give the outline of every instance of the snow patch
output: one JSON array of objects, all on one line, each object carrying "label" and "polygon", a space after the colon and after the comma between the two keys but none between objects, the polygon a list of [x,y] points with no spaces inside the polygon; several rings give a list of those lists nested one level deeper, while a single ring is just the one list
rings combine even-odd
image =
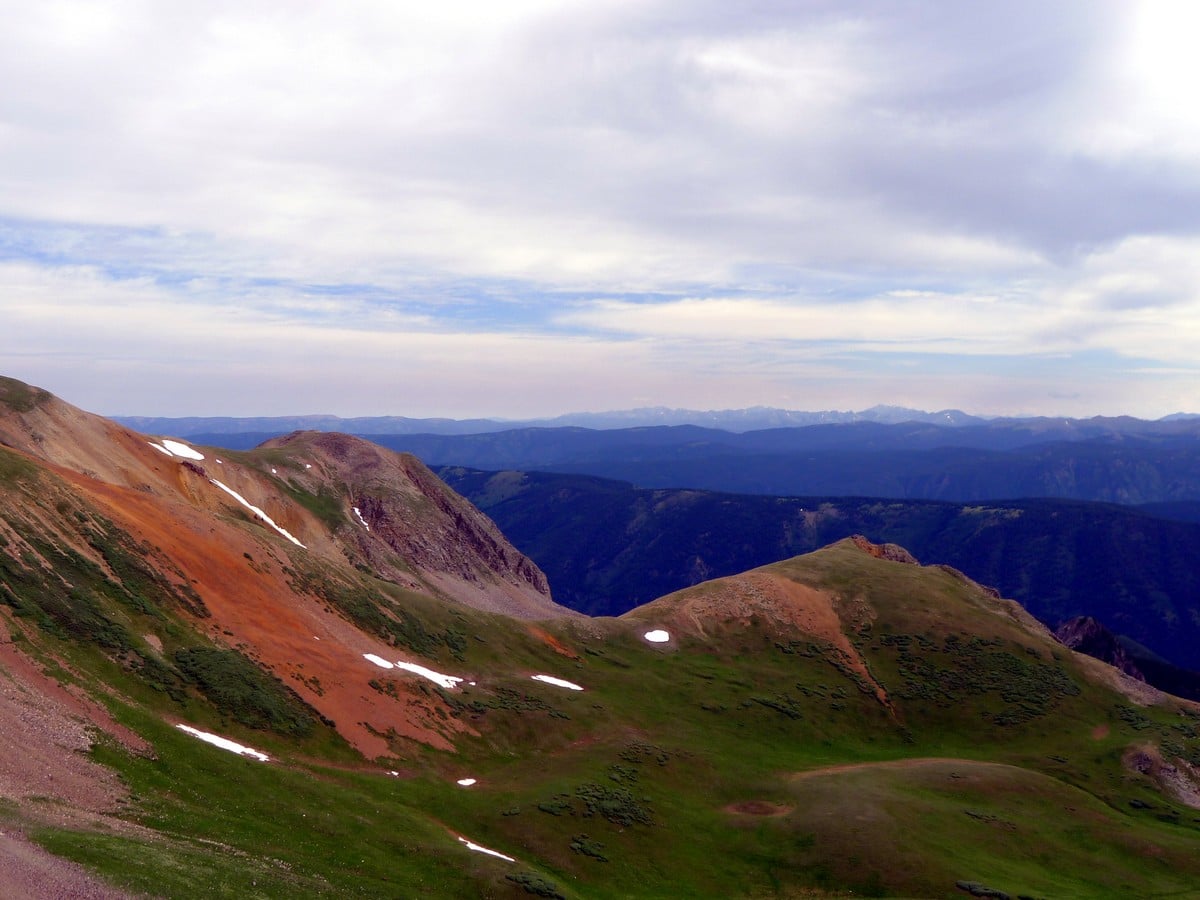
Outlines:
[{"label": "snow patch", "polygon": [[413,673],[434,682],[443,688],[452,689],[464,680],[462,677],[446,675],[418,664],[400,661],[394,663],[376,655],[368,653],[363,655],[365,659],[382,668],[388,669],[397,668]]},{"label": "snow patch", "polygon": [[470,850],[490,855],[504,860],[510,862],[515,862],[515,859],[499,852],[482,846],[470,841],[464,837],[458,835],[458,840],[466,846]]},{"label": "snow patch", "polygon": [[455,687],[465,679],[460,677],[444,675],[421,665],[406,662],[398,661],[395,666],[423,677],[435,683],[444,688],[451,689]]},{"label": "snow patch", "polygon": [[240,755],[246,755],[264,762],[269,761],[269,757],[265,754],[253,749],[239,744],[231,740],[209,733],[203,732],[184,724],[177,724],[178,728],[210,744]]},{"label": "snow patch", "polygon": [[273,475],[277,474],[277,469],[273,467],[272,466],[271,472]]},{"label": "snow patch", "polygon": [[464,778],[457,780],[457,784],[464,787],[468,787],[473,785],[477,783],[477,779],[473,778]]},{"label": "snow patch", "polygon": [[363,517],[358,507],[352,507],[353,511],[362,525],[369,533],[370,527]]},{"label": "snow patch", "polygon": [[205,456],[187,445],[174,440],[164,439],[161,443],[164,448],[173,455],[180,457],[199,461],[205,459]]},{"label": "snow patch", "polygon": [[306,549],[304,545],[286,530],[278,525],[260,508],[251,504],[240,494],[216,479],[210,479],[211,483],[217,486],[227,493],[283,536],[298,546]]},{"label": "snow patch", "polygon": [[538,674],[530,677],[534,680],[576,691],[583,691],[584,688],[574,683],[550,675]]},{"label": "snow patch", "polygon": [[644,634],[645,641],[646,640],[653,643],[664,643],[670,641],[670,636],[668,632],[664,630],[659,629],[655,630],[649,631]]},{"label": "snow patch", "polygon": [[173,458],[175,456],[170,451],[160,444],[152,441],[148,441],[147,443],[154,448],[160,452],[168,456]]}]

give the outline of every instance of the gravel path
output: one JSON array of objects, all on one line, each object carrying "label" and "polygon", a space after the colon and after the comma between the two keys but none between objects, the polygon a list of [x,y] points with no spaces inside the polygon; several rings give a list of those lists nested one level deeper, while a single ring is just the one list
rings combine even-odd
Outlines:
[{"label": "gravel path", "polygon": [[88,754],[95,728],[104,723],[94,712],[95,705],[70,692],[7,642],[1,642],[0,653],[0,898],[17,900],[124,900],[132,896],[108,885],[79,865],[52,855],[27,839],[24,829],[48,825],[74,829],[128,832],[141,830],[115,816],[126,799],[126,790],[114,772],[94,762]]},{"label": "gravel path", "polygon": [[104,900],[128,900],[132,896],[105,884],[80,866],[52,855],[26,840],[21,833],[0,832],[0,896],[12,900]]}]

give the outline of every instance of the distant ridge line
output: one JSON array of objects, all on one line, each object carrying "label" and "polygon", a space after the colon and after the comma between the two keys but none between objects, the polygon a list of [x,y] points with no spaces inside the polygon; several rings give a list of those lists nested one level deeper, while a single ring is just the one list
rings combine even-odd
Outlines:
[{"label": "distant ridge line", "polygon": [[903,407],[879,405],[860,411],[801,411],[767,407],[703,411],[654,407],[618,411],[572,413],[554,417],[512,420],[483,418],[456,419],[440,417],[422,418],[399,416],[343,417],[330,414],[260,417],[182,417],[110,416],[117,422],[143,432],[176,435],[255,433],[281,434],[301,430],[335,431],[357,434],[423,434],[456,435],[491,433],[527,428],[584,428],[599,430],[688,425],[738,433],[767,429],[865,423],[884,424],[915,423],[948,428],[975,426],[1034,425],[1044,424],[1059,427],[1110,425],[1114,431],[1141,431],[1148,425],[1195,422],[1200,414],[1177,413],[1151,421],[1126,416],[1079,418],[1050,416],[1034,417],[1001,417],[972,415],[953,408],[930,412]]}]

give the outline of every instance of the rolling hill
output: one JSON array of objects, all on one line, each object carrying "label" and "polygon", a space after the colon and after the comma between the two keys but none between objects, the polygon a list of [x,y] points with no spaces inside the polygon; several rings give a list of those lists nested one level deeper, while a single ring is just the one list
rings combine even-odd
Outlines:
[{"label": "rolling hill", "polygon": [[218,897],[786,897],[907,896],[1141,897],[1187,893],[1200,880],[1200,709],[1065,648],[1020,607],[943,566],[919,566],[900,548],[851,537],[805,555],[690,587],[615,617],[587,618],[552,604],[537,569],[418,463],[347,437],[300,434],[248,453],[229,453],[164,436],[142,436],[17,382],[0,382],[0,665],[0,720],[12,748],[0,770],[0,855],[18,860],[8,835],[25,835],[24,849],[83,864],[111,896]]}]

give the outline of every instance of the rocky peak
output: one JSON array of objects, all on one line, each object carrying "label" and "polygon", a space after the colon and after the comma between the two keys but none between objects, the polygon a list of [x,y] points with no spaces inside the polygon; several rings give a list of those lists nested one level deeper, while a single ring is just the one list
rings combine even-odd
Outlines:
[{"label": "rocky peak", "polygon": [[1092,616],[1079,616],[1064,622],[1055,630],[1054,635],[1065,646],[1107,663],[1135,679],[1145,682],[1146,678],[1138,665],[1119,642],[1116,636]]}]

